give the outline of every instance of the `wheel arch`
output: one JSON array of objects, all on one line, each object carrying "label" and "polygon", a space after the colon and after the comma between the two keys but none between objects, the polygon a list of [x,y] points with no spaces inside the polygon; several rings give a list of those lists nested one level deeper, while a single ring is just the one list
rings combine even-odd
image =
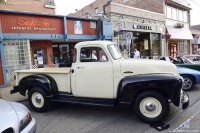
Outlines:
[{"label": "wheel arch", "polygon": [[176,76],[171,74],[150,74],[148,75],[141,75],[126,77],[120,81],[118,88],[117,96],[117,100],[118,104],[123,103],[127,103],[131,105],[132,105],[133,102],[135,97],[139,94],[144,91],[151,90],[155,90],[165,95],[167,99],[169,99],[173,102],[175,106],[179,106],[180,100],[180,93],[182,86],[182,79],[180,76]]},{"label": "wheel arch", "polygon": [[47,75],[30,75],[28,76],[27,76],[21,79],[18,86],[19,88],[19,92],[20,94],[25,96],[27,91],[29,92],[32,89],[30,88],[39,87],[44,90],[45,94],[48,96],[52,94],[56,94],[58,93],[58,89],[57,85],[55,81],[51,76]]}]

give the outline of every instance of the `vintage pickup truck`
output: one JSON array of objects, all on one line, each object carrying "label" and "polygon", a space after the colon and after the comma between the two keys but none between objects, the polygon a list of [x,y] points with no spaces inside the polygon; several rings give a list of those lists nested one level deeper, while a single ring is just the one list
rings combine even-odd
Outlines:
[{"label": "vintage pickup truck", "polygon": [[71,67],[61,68],[45,68],[16,71],[16,86],[11,90],[11,94],[18,92],[22,95],[28,95],[28,100],[30,105],[36,112],[46,112],[51,101],[63,102],[81,104],[90,105],[111,106],[115,106],[119,107],[125,105],[132,108],[136,115],[145,122],[156,122],[164,120],[167,116],[169,112],[169,103],[173,103],[176,107],[181,105],[184,110],[189,104],[189,99],[187,94],[182,89],[183,78],[179,74],[176,66],[168,62],[159,60],[141,59],[124,59],[122,56],[120,51],[114,42],[106,41],[88,41],[84,42],[76,43],[75,47],[72,65]]}]

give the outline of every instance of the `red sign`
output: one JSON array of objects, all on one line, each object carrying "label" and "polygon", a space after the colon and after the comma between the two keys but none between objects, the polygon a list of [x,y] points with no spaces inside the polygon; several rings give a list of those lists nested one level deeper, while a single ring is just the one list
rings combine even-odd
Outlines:
[{"label": "red sign", "polygon": [[13,14],[1,14],[0,12],[0,17],[2,28],[2,32],[5,33],[19,33],[38,34],[64,34],[63,22],[63,18],[62,17],[46,16],[39,15]]},{"label": "red sign", "polygon": [[31,26],[35,27],[33,26],[42,27],[50,27],[51,26],[50,22],[46,19],[42,18],[34,19],[35,18],[30,19],[25,17],[18,17],[18,20],[17,24],[21,26]]}]

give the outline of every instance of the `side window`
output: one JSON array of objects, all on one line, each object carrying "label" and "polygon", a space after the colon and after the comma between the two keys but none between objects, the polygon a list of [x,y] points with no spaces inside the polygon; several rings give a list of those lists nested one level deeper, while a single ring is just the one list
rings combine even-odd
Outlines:
[{"label": "side window", "polygon": [[106,54],[103,49],[102,50],[100,47],[99,52],[100,61],[107,61],[108,59]]},{"label": "side window", "polygon": [[107,57],[106,54],[102,48],[98,47],[83,47],[82,49],[81,47],[80,54],[80,61],[83,62],[98,62],[107,61]]}]

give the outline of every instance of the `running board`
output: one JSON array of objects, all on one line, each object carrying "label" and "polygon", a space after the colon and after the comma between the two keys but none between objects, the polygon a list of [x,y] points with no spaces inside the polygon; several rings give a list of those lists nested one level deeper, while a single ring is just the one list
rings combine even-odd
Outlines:
[{"label": "running board", "polygon": [[51,101],[56,102],[62,102],[76,104],[90,105],[97,106],[114,106],[115,101],[114,100],[106,99],[100,99],[86,98],[74,97],[72,94],[68,93],[64,94],[64,93],[62,94],[58,94],[57,96],[53,96],[51,99]]}]

